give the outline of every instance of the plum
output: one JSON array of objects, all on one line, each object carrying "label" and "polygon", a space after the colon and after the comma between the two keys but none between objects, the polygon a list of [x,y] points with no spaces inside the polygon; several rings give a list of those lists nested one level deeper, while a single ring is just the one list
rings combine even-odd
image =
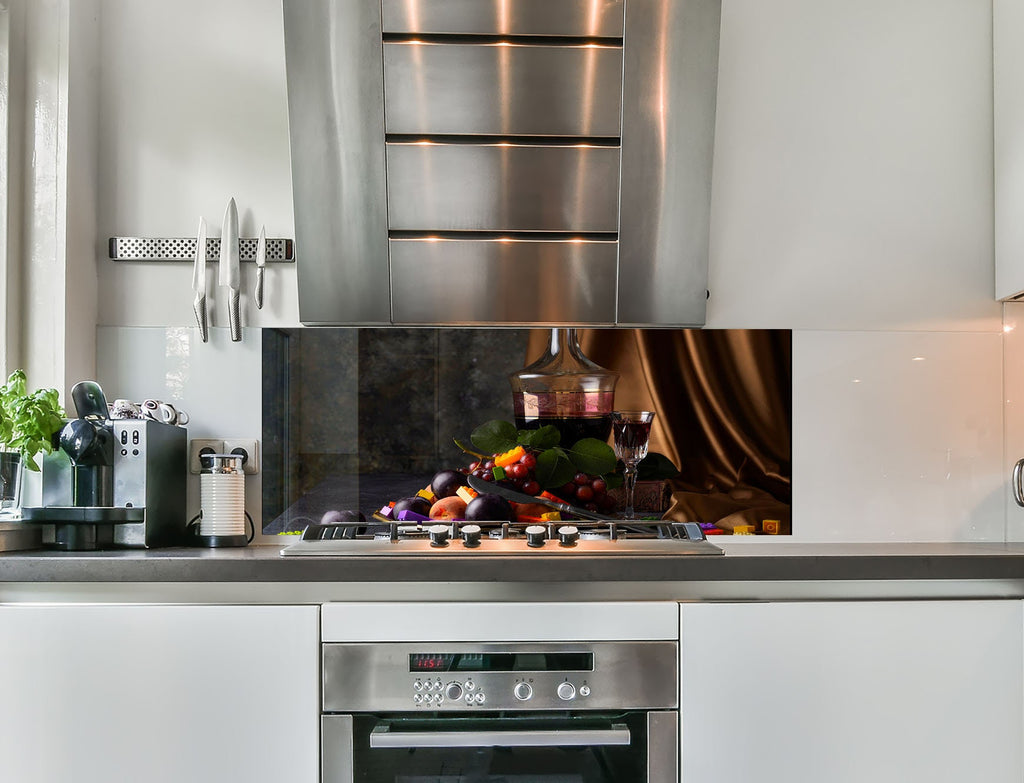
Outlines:
[{"label": "plum", "polygon": [[483,493],[479,495],[470,502],[465,510],[465,520],[470,521],[504,521],[515,522],[515,513],[511,505],[506,499],[494,494]]},{"label": "plum", "polygon": [[340,510],[332,509],[325,512],[322,517],[320,523],[326,525],[330,525],[351,522],[365,522],[366,520],[362,512],[350,510]]},{"label": "plum", "polygon": [[437,499],[448,497],[455,495],[459,487],[466,484],[465,475],[454,470],[444,470],[437,473],[433,478],[431,482],[431,490]]},{"label": "plum", "polygon": [[411,511],[425,517],[429,516],[431,504],[427,499],[421,496],[414,496],[401,499],[396,502],[393,508],[393,519],[398,519],[398,514],[402,511]]}]

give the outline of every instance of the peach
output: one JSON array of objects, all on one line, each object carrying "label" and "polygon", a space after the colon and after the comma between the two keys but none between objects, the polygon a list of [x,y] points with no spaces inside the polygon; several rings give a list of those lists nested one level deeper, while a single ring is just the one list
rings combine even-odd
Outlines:
[{"label": "peach", "polygon": [[456,495],[439,499],[432,505],[429,511],[430,518],[435,519],[463,519],[466,511],[467,505],[466,501]]}]

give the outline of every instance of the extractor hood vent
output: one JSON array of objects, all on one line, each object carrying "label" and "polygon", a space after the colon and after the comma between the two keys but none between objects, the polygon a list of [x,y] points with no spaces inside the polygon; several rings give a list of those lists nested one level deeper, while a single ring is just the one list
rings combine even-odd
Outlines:
[{"label": "extractor hood vent", "polygon": [[300,317],[306,325],[700,325],[704,322],[711,172],[721,0],[285,0],[284,9]]}]

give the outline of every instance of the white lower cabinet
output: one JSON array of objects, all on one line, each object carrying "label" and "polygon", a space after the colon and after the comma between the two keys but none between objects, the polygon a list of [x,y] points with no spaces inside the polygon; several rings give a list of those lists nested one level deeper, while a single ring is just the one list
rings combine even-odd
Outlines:
[{"label": "white lower cabinet", "polygon": [[318,607],[311,606],[37,605],[0,607],[0,780],[24,783],[317,783],[319,758]]},{"label": "white lower cabinet", "polygon": [[1022,746],[1024,739],[1024,617],[1020,600],[703,604],[681,605],[681,783],[1003,783],[1019,783],[1024,777]]}]

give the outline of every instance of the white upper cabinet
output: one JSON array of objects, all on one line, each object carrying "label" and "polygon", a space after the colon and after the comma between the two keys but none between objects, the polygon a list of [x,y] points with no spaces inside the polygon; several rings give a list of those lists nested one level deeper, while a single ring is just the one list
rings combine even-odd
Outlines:
[{"label": "white upper cabinet", "polygon": [[1020,0],[993,0],[993,45],[995,241],[995,296],[1000,299],[1015,298],[1024,292],[1024,2]]}]

